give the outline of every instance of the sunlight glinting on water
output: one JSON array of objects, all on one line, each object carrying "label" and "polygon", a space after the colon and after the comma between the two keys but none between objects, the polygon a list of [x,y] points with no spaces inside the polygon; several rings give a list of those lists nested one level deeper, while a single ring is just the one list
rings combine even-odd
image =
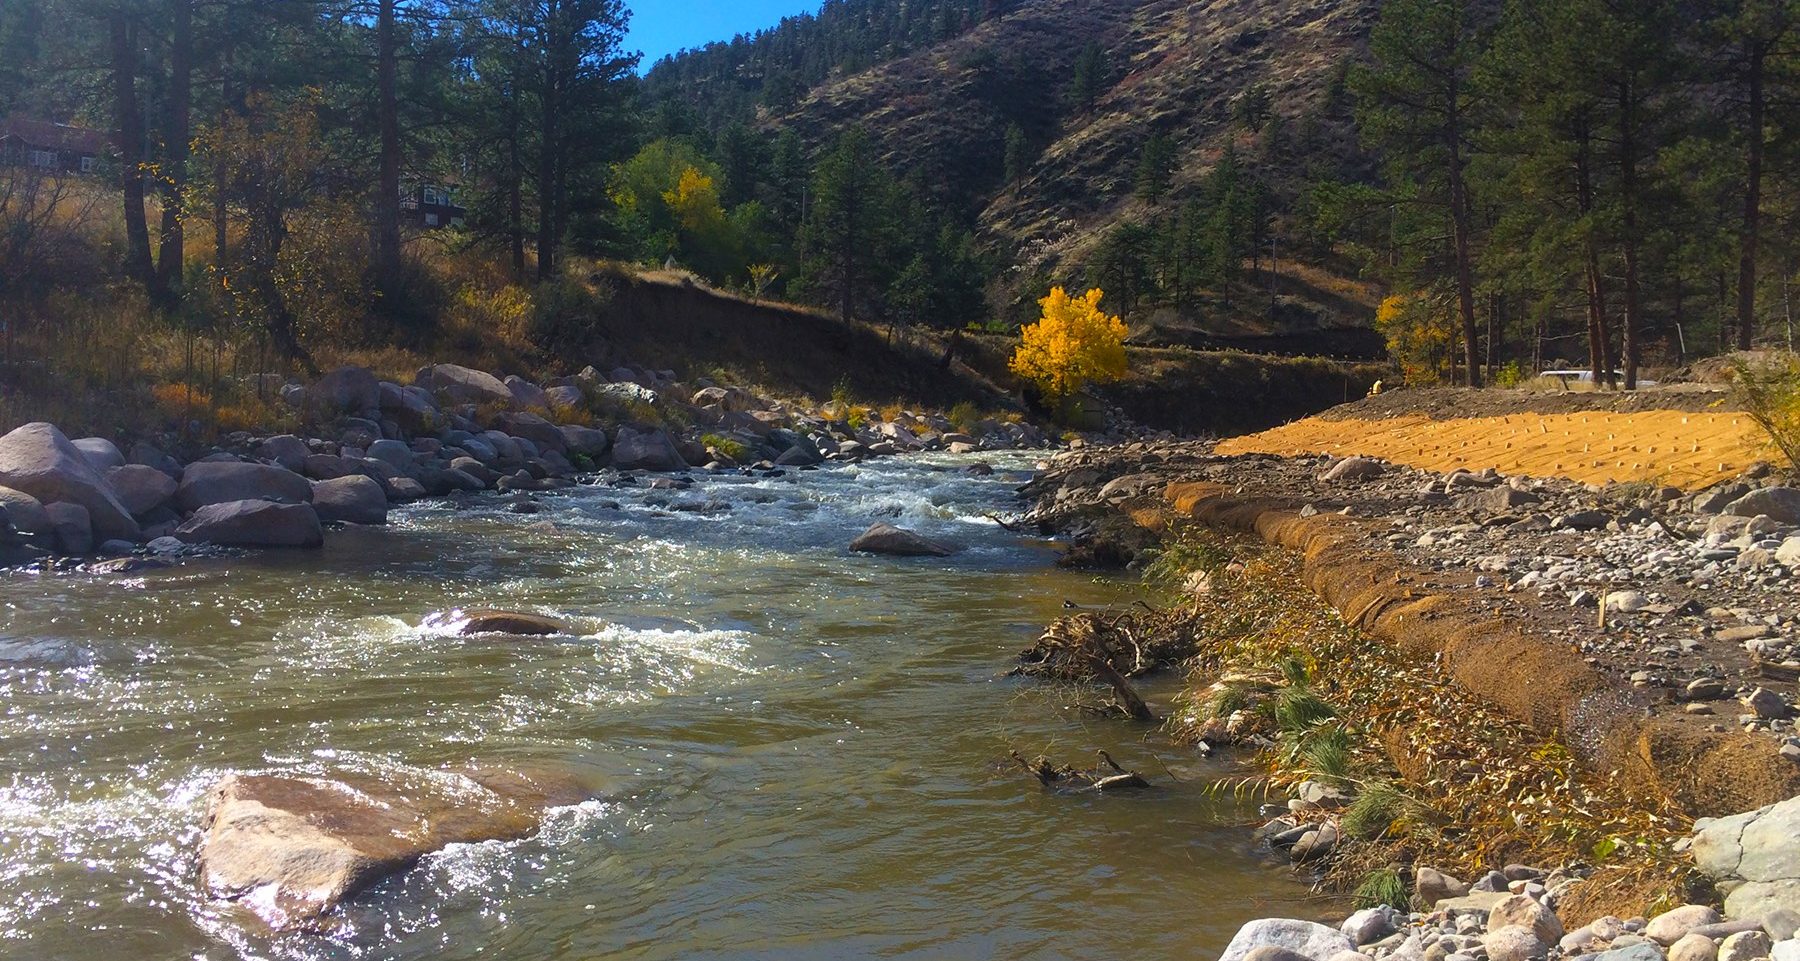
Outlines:
[{"label": "sunlight glinting on water", "polygon": [[[1215,907],[1197,924],[1190,907],[1227,890],[1290,900],[1299,888],[1259,864],[1231,806],[1184,782],[1136,799],[1053,798],[1000,762],[1012,747],[1080,762],[1101,746],[1154,772],[1165,751],[1138,731],[1065,711],[1057,697],[994,679],[1066,601],[1107,604],[1133,596],[1129,585],[1056,570],[1042,542],[1005,532],[984,515],[1008,510],[1023,458],[999,458],[1000,477],[972,477],[957,458],[897,460],[769,478],[699,478],[691,489],[598,485],[540,497],[540,513],[513,513],[496,496],[412,506],[385,528],[336,531],[322,552],[216,555],[121,580],[70,573],[0,580],[0,957],[414,959],[997,957],[1189,956],[1258,906]],[[598,797],[549,812],[539,834],[518,842],[453,845],[347,905],[325,933],[271,936],[196,889],[199,825],[207,789],[228,772],[404,777],[455,790],[468,763],[575,772]],[[462,636],[428,618],[466,607],[502,607],[560,618],[570,629],[555,637]],[[844,545],[878,518],[960,547],[947,560],[851,556]]]}]

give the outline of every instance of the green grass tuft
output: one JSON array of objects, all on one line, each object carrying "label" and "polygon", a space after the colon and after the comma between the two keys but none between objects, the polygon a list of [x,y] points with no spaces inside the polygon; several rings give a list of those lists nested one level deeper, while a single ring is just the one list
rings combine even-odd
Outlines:
[{"label": "green grass tuft", "polygon": [[1405,910],[1410,902],[1410,897],[1400,873],[1391,867],[1370,871],[1356,887],[1353,895],[1357,908],[1368,908],[1386,905]]},{"label": "green grass tuft", "polygon": [[1386,835],[1405,812],[1406,800],[1393,786],[1384,782],[1367,785],[1342,815],[1340,827],[1346,835],[1363,840],[1373,840]]}]

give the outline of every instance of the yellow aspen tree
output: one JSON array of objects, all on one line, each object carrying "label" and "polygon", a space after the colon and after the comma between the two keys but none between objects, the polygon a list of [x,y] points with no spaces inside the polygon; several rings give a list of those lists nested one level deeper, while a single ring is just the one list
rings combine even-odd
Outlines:
[{"label": "yellow aspen tree", "polygon": [[1045,397],[1059,404],[1088,384],[1114,381],[1123,377],[1127,370],[1124,341],[1128,331],[1119,317],[1106,314],[1100,307],[1103,291],[1095,287],[1079,297],[1071,297],[1062,287],[1055,287],[1039,302],[1042,312],[1041,320],[1022,329],[1021,340],[1009,364],[1010,370],[1034,384]]}]

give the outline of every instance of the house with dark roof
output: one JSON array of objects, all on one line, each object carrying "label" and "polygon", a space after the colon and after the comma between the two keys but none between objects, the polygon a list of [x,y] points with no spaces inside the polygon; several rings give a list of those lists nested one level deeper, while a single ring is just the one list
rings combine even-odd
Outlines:
[{"label": "house with dark roof", "polygon": [[454,201],[454,188],[441,184],[415,184],[404,193],[401,204],[404,222],[422,230],[429,230],[462,226],[467,210]]},{"label": "house with dark roof", "polygon": [[90,173],[111,151],[111,136],[105,132],[71,125],[17,116],[0,119],[0,164],[72,173]]}]

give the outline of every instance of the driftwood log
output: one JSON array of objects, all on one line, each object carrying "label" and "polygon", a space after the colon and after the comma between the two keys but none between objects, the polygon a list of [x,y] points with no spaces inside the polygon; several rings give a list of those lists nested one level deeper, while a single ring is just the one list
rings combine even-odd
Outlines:
[{"label": "driftwood log", "polygon": [[1015,762],[1043,785],[1065,793],[1102,792],[1108,790],[1149,788],[1150,784],[1140,773],[1122,768],[1104,749],[1097,754],[1106,765],[1106,769],[1081,770],[1068,765],[1058,765],[1041,755],[1029,761],[1015,750],[1009,753]]}]

